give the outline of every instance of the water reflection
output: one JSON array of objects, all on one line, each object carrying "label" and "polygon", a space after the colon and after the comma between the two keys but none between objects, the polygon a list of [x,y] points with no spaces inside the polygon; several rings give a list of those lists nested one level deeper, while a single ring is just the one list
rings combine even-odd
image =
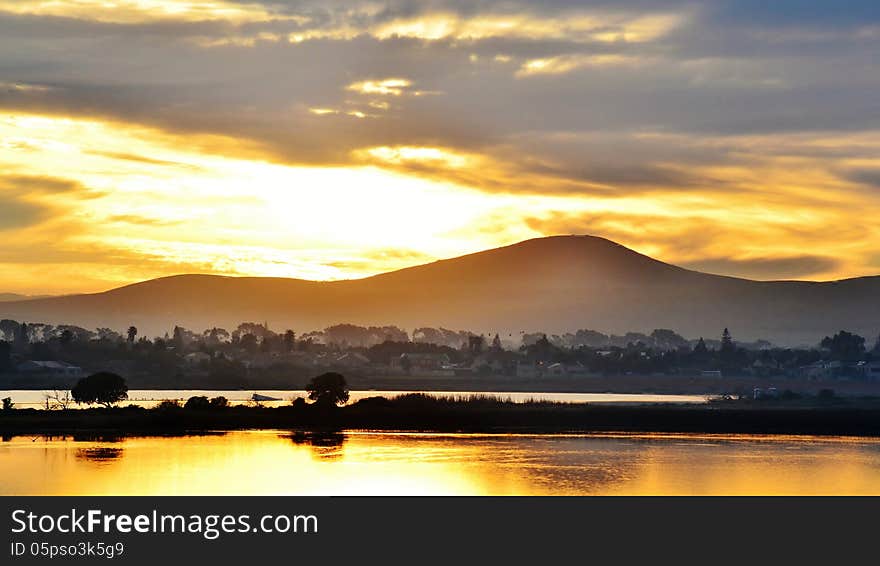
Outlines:
[{"label": "water reflection", "polygon": [[[74,432],[71,437],[74,442],[86,442],[109,443],[119,443],[123,441],[125,437],[119,434],[88,432]],[[61,438],[65,438],[63,435]]]},{"label": "water reflection", "polygon": [[286,436],[297,445],[307,445],[311,447],[314,455],[318,458],[323,459],[336,459],[343,456],[343,452],[342,448],[345,441],[345,434],[341,431],[296,431]]},{"label": "water reflection", "polygon": [[94,447],[90,448],[81,448],[76,451],[76,457],[79,459],[99,463],[104,463],[118,459],[122,456],[123,452],[122,448],[112,447]]},{"label": "water reflection", "polygon": [[303,495],[502,494],[880,494],[880,441],[871,439],[674,435],[505,435],[377,433],[350,431],[242,431],[180,436],[122,437],[93,436],[39,437],[15,436],[0,444],[0,494],[299,494]]}]

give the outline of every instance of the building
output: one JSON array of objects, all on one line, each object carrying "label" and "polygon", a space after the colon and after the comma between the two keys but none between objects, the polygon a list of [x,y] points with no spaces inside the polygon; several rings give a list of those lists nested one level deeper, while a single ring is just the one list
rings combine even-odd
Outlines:
[{"label": "building", "polygon": [[65,362],[53,361],[35,361],[29,360],[18,364],[17,371],[21,373],[73,377],[79,377],[83,375],[83,370],[79,367]]},{"label": "building", "polygon": [[358,352],[346,352],[335,358],[334,365],[347,368],[361,368],[369,366],[371,362],[368,357]]},{"label": "building", "polygon": [[870,381],[880,381],[880,361],[863,362],[859,362],[858,369],[861,376]]},{"label": "building", "polygon": [[549,376],[563,376],[568,375],[567,369],[564,364],[560,363],[552,363],[546,367],[544,375]]},{"label": "building", "polygon": [[203,352],[194,352],[188,354],[184,356],[184,363],[189,367],[197,367],[211,360],[211,355],[207,353]]},{"label": "building", "polygon": [[724,376],[720,370],[703,370],[700,375],[701,377],[708,378],[721,378]]},{"label": "building", "polygon": [[391,369],[398,370],[415,375],[422,374],[439,375],[451,372],[450,375],[454,375],[450,362],[449,356],[444,353],[404,353],[397,357],[391,359]]}]

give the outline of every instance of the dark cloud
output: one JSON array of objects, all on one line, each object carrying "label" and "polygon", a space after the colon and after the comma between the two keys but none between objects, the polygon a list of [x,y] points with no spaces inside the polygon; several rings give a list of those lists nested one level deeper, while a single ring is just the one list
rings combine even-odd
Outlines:
[{"label": "dark cloud", "polygon": [[82,186],[77,182],[65,179],[45,176],[21,175],[0,175],[0,189],[5,189],[20,195],[24,193],[37,193],[48,194],[72,192],[82,190]]},{"label": "dark cloud", "polygon": [[38,204],[22,201],[15,200],[11,198],[0,196],[0,231],[21,228],[36,224],[43,220],[47,215],[49,209]]},{"label": "dark cloud", "polygon": [[880,168],[856,168],[844,172],[843,176],[847,179],[857,183],[867,185],[875,189],[880,189]]},{"label": "dark cloud", "polygon": [[151,158],[146,156],[121,152],[104,152],[97,151],[89,153],[103,156],[108,158],[147,164],[181,168],[192,170],[201,170],[202,168],[194,165],[172,161]]},{"label": "dark cloud", "polygon": [[[590,193],[600,186],[633,193],[659,186],[684,190],[724,183],[697,170],[698,166],[730,164],[750,151],[750,145],[680,146],[640,136],[646,132],[679,133],[693,138],[831,131],[861,131],[880,128],[879,77],[875,55],[880,37],[862,31],[880,25],[877,3],[759,2],[749,1],[660,2],[652,0],[516,2],[439,0],[431,3],[391,0],[369,10],[363,2],[238,2],[268,6],[275,16],[263,22],[171,21],[121,24],[0,13],[0,83],[23,83],[47,86],[47,91],[0,90],[0,108],[104,117],[147,124],[182,134],[213,133],[235,137],[286,163],[350,164],[354,150],[375,146],[439,146],[488,155],[525,174],[516,179],[430,171],[489,190]],[[460,39],[375,38],[366,33],[377,25],[429,13],[452,13],[464,18],[478,14],[520,14],[559,21],[584,10],[611,21],[660,13],[680,13],[681,27],[648,41],[601,41],[581,35]],[[516,75],[529,59],[595,56],[621,56],[620,62],[582,66],[561,74]],[[436,94],[428,96],[373,97],[345,90],[354,81],[400,77],[413,81],[412,89]],[[287,34],[302,31],[330,32],[357,29],[362,35],[287,43]],[[819,158],[844,157],[859,149],[801,148]],[[338,114],[317,116],[308,112],[316,107],[340,110]],[[260,40],[260,33],[277,34],[281,41]],[[218,41],[243,39],[253,43],[218,45]],[[345,113],[357,110],[372,116],[361,120]],[[121,152],[118,158],[151,160]],[[387,110],[368,106],[380,98]],[[547,177],[544,184],[528,175]]]}]

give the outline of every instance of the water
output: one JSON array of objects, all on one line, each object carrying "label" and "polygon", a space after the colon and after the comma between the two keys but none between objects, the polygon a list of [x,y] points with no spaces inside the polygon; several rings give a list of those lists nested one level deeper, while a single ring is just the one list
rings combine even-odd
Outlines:
[{"label": "water", "polygon": [[[658,403],[707,403],[707,396],[703,395],[610,394],[606,393],[565,393],[509,392],[432,391],[423,393],[439,396],[456,396],[487,395],[518,402],[529,400],[581,403],[651,404]],[[189,390],[129,390],[129,401],[120,405],[136,404],[148,408],[156,405],[163,400],[172,399],[184,401],[193,396],[205,396],[209,397],[224,396],[234,404],[243,404],[249,402],[254,392],[282,400],[261,403],[266,406],[276,406],[286,404],[298,397],[307,397],[307,392],[300,390],[261,390],[257,391]],[[0,391],[0,398],[11,397],[18,408],[40,408],[45,406],[45,396],[47,392],[35,390]],[[399,391],[350,391],[350,403],[367,397],[378,396],[391,397],[416,392],[403,390]],[[71,408],[78,407],[72,403]]]},{"label": "water", "polygon": [[499,435],[354,432],[318,435],[285,431],[243,431],[192,436],[166,437],[89,438],[10,436],[0,441],[0,494],[137,494],[251,494],[350,495],[617,494],[880,494],[880,440],[778,436],[632,435]]}]

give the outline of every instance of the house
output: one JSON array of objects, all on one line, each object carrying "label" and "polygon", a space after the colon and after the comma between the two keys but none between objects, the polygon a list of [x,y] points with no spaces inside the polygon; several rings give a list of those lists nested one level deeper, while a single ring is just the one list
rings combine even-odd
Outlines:
[{"label": "house", "polygon": [[796,374],[797,376],[811,380],[821,380],[830,377],[832,373],[825,363],[820,361],[818,361],[808,365],[802,366],[797,369]]},{"label": "house", "polygon": [[210,354],[203,352],[194,352],[188,354],[184,356],[184,362],[186,366],[191,367],[197,367],[204,363],[208,362],[211,358]]},{"label": "house", "polygon": [[444,353],[404,353],[397,357],[391,359],[390,368],[412,374],[425,374],[438,375],[443,373],[452,371],[449,356]]},{"label": "house", "polygon": [[566,367],[561,363],[553,363],[546,367],[544,375],[549,376],[564,376],[568,374]]},{"label": "house", "polygon": [[33,361],[29,360],[18,364],[17,369],[20,373],[50,375],[72,377],[79,377],[83,375],[83,370],[79,367],[65,362],[53,361]]},{"label": "house", "polygon": [[857,367],[861,376],[870,381],[880,381],[880,361],[863,362],[859,362]]},{"label": "house", "polygon": [[541,377],[543,368],[540,363],[533,363],[517,362],[516,369],[516,377],[521,378],[530,378]]},{"label": "house", "polygon": [[477,356],[470,365],[471,371],[477,373],[482,372],[494,374],[499,374],[503,373],[505,367],[502,359],[498,356],[488,353]]},{"label": "house", "polygon": [[753,390],[753,400],[770,399],[779,399],[779,393],[776,387],[770,387],[763,389],[756,386]]},{"label": "house", "polygon": [[368,357],[358,352],[346,352],[335,358],[334,365],[349,368],[356,368],[369,366],[371,362]]}]

